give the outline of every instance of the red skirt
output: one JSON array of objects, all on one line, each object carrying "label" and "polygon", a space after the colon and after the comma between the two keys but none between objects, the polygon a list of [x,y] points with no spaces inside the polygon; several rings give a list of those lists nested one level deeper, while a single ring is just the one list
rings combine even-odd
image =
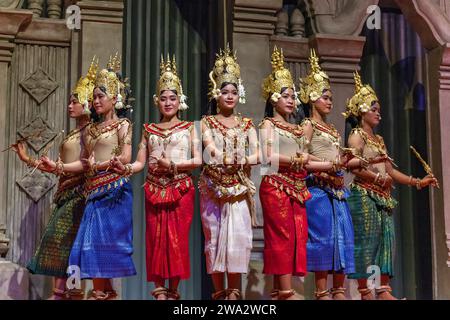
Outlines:
[{"label": "red skirt", "polygon": [[288,194],[283,190],[269,182],[269,176],[263,179],[260,188],[260,197],[262,205],[264,220],[264,265],[263,274],[281,275],[290,274],[297,276],[303,276],[307,273],[306,256],[306,246],[308,238],[308,229],[306,211],[305,205],[293,196]]},{"label": "red skirt", "polygon": [[[145,185],[146,232],[146,257],[147,281],[154,282],[178,277],[181,279],[188,279],[190,275],[189,240],[189,232],[194,212],[195,190],[194,186],[190,177],[181,183],[176,185],[170,185],[165,188],[162,194],[159,189],[158,195],[149,183]],[[173,201],[163,201],[162,197],[167,199],[167,195],[178,195],[175,197],[169,197]]]}]

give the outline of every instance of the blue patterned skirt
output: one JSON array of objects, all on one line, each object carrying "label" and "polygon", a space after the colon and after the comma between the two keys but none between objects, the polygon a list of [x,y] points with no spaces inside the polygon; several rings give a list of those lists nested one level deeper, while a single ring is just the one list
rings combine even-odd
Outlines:
[{"label": "blue patterned skirt", "polygon": [[323,271],[330,271],[341,272],[345,274],[350,274],[355,271],[354,258],[354,233],[350,211],[346,199],[350,195],[347,189],[336,190],[321,186],[313,185],[308,188],[312,196],[310,200],[306,202],[308,225],[307,264],[308,271],[312,272]]},{"label": "blue patterned skirt", "polygon": [[69,266],[79,266],[82,279],[89,278],[118,278],[136,275],[135,267],[132,258],[133,249],[132,242],[132,191],[131,186],[127,179],[122,178],[107,185],[103,185],[90,193],[87,199],[87,202],[82,221],[70,255],[69,262]]}]

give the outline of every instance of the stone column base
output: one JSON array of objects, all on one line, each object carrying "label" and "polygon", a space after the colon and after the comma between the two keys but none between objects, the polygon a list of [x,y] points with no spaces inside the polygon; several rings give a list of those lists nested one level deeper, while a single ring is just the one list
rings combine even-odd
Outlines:
[{"label": "stone column base", "polygon": [[20,266],[8,261],[0,261],[0,300],[29,300],[29,290],[30,276],[28,270]]}]

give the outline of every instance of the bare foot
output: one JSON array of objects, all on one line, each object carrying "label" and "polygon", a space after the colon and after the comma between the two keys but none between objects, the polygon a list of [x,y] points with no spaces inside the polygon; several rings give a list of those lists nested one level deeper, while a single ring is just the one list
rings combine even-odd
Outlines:
[{"label": "bare foot", "polygon": [[347,300],[345,294],[343,293],[336,293],[332,295],[334,301],[335,300]]},{"label": "bare foot", "polygon": [[329,290],[324,290],[326,291],[316,292],[315,295],[316,300],[334,300],[330,297],[330,293]]},{"label": "bare foot", "polygon": [[372,292],[370,292],[366,294],[361,294],[361,300],[365,301],[366,300],[375,300],[375,298]]},{"label": "bare foot", "polygon": [[157,300],[168,300],[167,296],[164,294],[159,294],[156,299]]},{"label": "bare foot", "polygon": [[380,293],[378,294],[377,299],[380,300],[398,300],[397,298],[392,295],[391,294],[390,292],[386,291],[387,292]]},{"label": "bare foot", "polygon": [[241,296],[241,294],[240,290],[236,289],[227,289],[227,298],[226,296],[225,300],[239,300]]}]

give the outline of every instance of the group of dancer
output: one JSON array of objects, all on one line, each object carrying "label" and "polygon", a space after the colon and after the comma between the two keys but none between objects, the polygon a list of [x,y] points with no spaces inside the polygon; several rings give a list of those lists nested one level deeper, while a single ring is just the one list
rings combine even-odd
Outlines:
[{"label": "group of dancer", "polygon": [[[178,283],[190,277],[189,234],[194,211],[195,187],[191,174],[194,169],[203,167],[198,183],[207,273],[211,275],[214,287],[213,299],[237,300],[241,298],[241,275],[247,273],[252,245],[252,228],[256,225],[255,186],[251,179],[251,167],[262,164],[266,170],[259,191],[264,220],[264,274],[273,275],[272,299],[291,300],[299,299],[292,287],[292,276],[303,276],[308,272],[315,272],[316,299],[345,299],[344,277],[357,279],[362,299],[393,299],[389,282],[393,274],[394,234],[392,213],[396,203],[390,195],[393,182],[421,188],[438,183],[431,174],[422,179],[407,176],[395,169],[382,138],[373,131],[381,121],[379,100],[371,87],[363,84],[355,72],[355,95],[349,100],[345,117],[354,126],[345,149],[338,132],[326,119],[333,109],[332,92],[327,74],[321,70],[318,57],[311,51],[309,76],[301,80],[298,93],[291,73],[284,65],[283,52],[275,48],[272,57],[272,72],[263,82],[263,96],[266,101],[265,118],[259,126],[259,135],[252,121],[235,113],[236,104],[245,102],[245,91],[236,55],[228,48],[219,53],[209,77],[211,84],[209,114],[202,119],[199,125],[180,119],[180,111],[188,109],[175,59],[161,58],[161,71],[154,100],[160,115],[159,123],[144,124],[136,160],[131,162],[132,124],[127,118],[129,93],[128,86],[119,73],[121,59],[112,56],[106,69],[98,71],[98,62],[94,59],[86,76],[80,79],[70,97],[68,111],[70,117],[76,119],[76,129],[69,133],[60,146],[59,159],[55,162],[46,157],[34,159],[29,156],[23,143],[13,145],[20,159],[30,166],[59,176],[59,185],[54,201],[56,206],[36,252],[28,266],[30,272],[56,277],[52,299],[78,299],[84,296],[83,290],[66,288],[69,266],[78,266],[82,279],[93,279],[93,290],[90,299],[107,300],[118,297],[110,280],[136,275],[132,257],[132,194],[130,178],[148,167],[145,190],[147,280],[156,284],[152,294],[156,300],[178,300]],[[367,286],[367,266],[378,265],[382,272],[381,283],[374,294]],[[308,117],[300,124],[293,124],[291,118],[301,106]],[[344,184],[344,170],[356,175],[349,191]],[[327,276],[332,273],[334,287],[327,289]]]}]

